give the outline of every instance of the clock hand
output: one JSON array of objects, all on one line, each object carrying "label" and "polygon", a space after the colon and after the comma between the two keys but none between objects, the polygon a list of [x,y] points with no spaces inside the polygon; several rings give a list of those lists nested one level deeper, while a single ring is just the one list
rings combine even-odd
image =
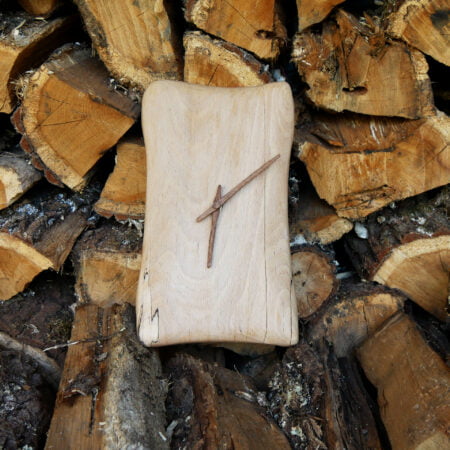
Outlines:
[{"label": "clock hand", "polygon": [[[218,219],[220,212],[220,208],[212,213],[211,231],[210,232],[208,251],[207,268],[210,268],[212,265],[212,260],[214,244],[215,237]],[[219,201],[221,197],[222,190],[220,184],[217,189],[216,195],[214,199],[214,203],[215,202]]]},{"label": "clock hand", "polygon": [[247,184],[272,165],[280,156],[279,154],[269,160],[239,183],[225,195],[217,199],[217,194],[211,207],[204,211],[201,215],[197,217],[196,221],[199,222],[203,220],[207,217],[212,214],[216,211],[225,203]]}]

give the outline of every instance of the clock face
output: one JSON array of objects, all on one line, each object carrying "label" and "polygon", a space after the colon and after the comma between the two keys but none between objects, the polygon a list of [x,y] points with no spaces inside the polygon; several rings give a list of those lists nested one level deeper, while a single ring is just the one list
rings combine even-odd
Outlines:
[{"label": "clock face", "polygon": [[140,336],[145,344],[157,346],[188,342],[247,342],[289,345],[297,341],[297,319],[295,298],[292,294],[287,212],[287,178],[293,131],[293,104],[290,89],[286,83],[275,83],[255,88],[213,88],[177,82],[163,81],[152,83],[144,96],[142,117],[147,156],[147,193],[143,259],[137,299],[138,324]]}]

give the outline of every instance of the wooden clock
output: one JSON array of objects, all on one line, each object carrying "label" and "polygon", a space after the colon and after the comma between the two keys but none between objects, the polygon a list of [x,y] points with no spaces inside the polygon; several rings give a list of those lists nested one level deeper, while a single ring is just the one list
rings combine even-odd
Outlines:
[{"label": "wooden clock", "polygon": [[288,83],[273,83],[261,87],[243,88],[227,88],[207,87],[172,81],[158,81],[151,84],[144,96],[142,108],[142,121],[147,157],[147,194],[143,254],[137,298],[137,321],[140,338],[148,347],[194,342],[238,342],[292,345],[298,341],[297,310],[291,280],[290,252],[288,235],[287,196],[288,171],[294,124],[292,95]]}]

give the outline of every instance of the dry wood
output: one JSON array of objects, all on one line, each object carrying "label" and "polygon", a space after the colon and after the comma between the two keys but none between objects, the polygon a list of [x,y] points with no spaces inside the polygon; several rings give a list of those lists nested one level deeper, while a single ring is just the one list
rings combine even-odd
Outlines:
[{"label": "dry wood", "polygon": [[296,0],[297,5],[298,17],[298,31],[301,32],[310,26],[317,23],[321,22],[332,10],[335,6],[343,2],[345,0]]},{"label": "dry wood", "polygon": [[269,383],[269,410],[290,441],[292,448],[325,450],[330,449],[378,449],[383,448],[379,440],[376,424],[371,411],[371,400],[364,388],[358,368],[353,358],[335,356],[331,346],[318,351],[302,340],[297,346],[289,348],[285,354],[282,363]]},{"label": "dry wood", "polygon": [[440,449],[449,448],[450,442],[448,431],[450,427],[450,408],[448,400],[448,393],[450,389],[450,375],[447,367],[440,357],[429,348],[416,326],[404,313],[398,313],[358,349],[359,359],[368,378],[378,389],[378,401],[382,418],[393,449]]},{"label": "dry wood", "polygon": [[388,26],[387,31],[392,37],[402,39],[414,47],[431,56],[438,61],[449,66],[450,62],[449,14],[449,5],[447,0],[407,0],[402,2],[398,10],[390,15],[387,19]]},{"label": "dry wood", "polygon": [[290,449],[287,439],[267,415],[263,407],[258,404],[257,391],[250,379],[234,371],[210,364],[186,354],[181,354],[169,360],[168,369],[172,384],[167,403],[168,417],[175,427],[172,438],[172,448],[187,448],[256,449],[261,448]]},{"label": "dry wood", "polygon": [[265,0],[256,2],[237,0],[187,0],[185,15],[187,21],[191,22],[204,31],[252,52],[262,59],[273,59],[277,57],[283,42],[286,38],[286,30],[281,22],[277,3],[273,0]]},{"label": "dry wood", "polygon": [[375,118],[353,115],[317,115],[314,125],[309,129],[308,141],[300,146],[298,156],[305,163],[312,181],[319,195],[335,208],[340,216],[357,219],[364,217],[393,201],[416,195],[450,182],[450,118],[441,113],[436,116],[413,121],[406,121],[402,119]]},{"label": "dry wood", "polygon": [[306,333],[309,342],[314,342],[319,349],[332,345],[334,354],[339,358],[351,355],[352,351],[379,328],[390,317],[403,307],[404,297],[398,293],[387,288],[366,283],[358,284],[343,284],[335,298],[327,304],[309,324]]},{"label": "dry wood", "polygon": [[160,79],[182,79],[182,69],[181,41],[178,37],[167,8],[170,3],[157,0],[134,1],[112,0],[75,0],[78,6],[89,34],[99,55],[111,73],[122,83],[136,87],[142,91],[153,81]]},{"label": "dry wood", "polygon": [[60,6],[62,0],[18,0],[18,2],[27,12],[36,16],[45,17],[49,16],[53,12]]},{"label": "dry wood", "polygon": [[32,166],[28,158],[20,148],[14,148],[10,150],[0,153],[0,209],[4,209],[20,198],[26,192],[37,182],[42,178],[42,174]]},{"label": "dry wood", "polygon": [[297,309],[300,318],[305,318],[316,312],[335,292],[338,287],[338,281],[335,274],[335,267],[330,256],[324,251],[317,247],[303,245],[294,249],[291,258],[292,276],[295,294],[297,301]]},{"label": "dry wood", "polygon": [[446,309],[450,276],[450,229],[448,219],[448,212],[450,205],[450,191],[447,186],[437,195],[424,194],[421,196],[406,200],[394,208],[386,208],[374,215],[370,216],[363,226],[363,238],[351,234],[346,240],[348,252],[361,276],[400,289],[410,298],[439,319],[445,321],[447,317]]},{"label": "dry wood", "polygon": [[322,34],[306,32],[297,35],[294,42],[293,57],[300,73],[310,87],[306,95],[315,105],[329,110],[340,111],[347,110],[365,114],[381,116],[398,116],[408,118],[419,118],[432,114],[434,109],[431,84],[427,74],[428,68],[425,58],[419,51],[409,48],[406,44],[396,41],[385,42],[384,33],[377,28],[358,22],[353,16],[341,10],[337,14],[337,24],[331,21],[324,22]]},{"label": "dry wood", "polygon": [[0,212],[0,278],[2,282],[0,286],[0,300],[7,300],[19,292],[39,273],[49,268],[59,270],[72,248],[76,239],[86,226],[89,215],[92,207],[93,197],[97,195],[94,190],[84,192],[83,196],[70,195],[66,192],[51,188],[41,189],[37,187],[23,197],[23,200]]},{"label": "dry wood", "polygon": [[353,223],[342,217],[338,216],[335,209],[319,197],[311,183],[302,183],[298,186],[299,190],[298,195],[290,197],[289,220],[290,238],[294,241],[302,237],[309,243],[318,243],[324,245],[329,244],[338,240],[353,228]]},{"label": "dry wood", "polygon": [[212,38],[200,32],[189,32],[184,35],[183,41],[185,49],[184,81],[195,84],[201,84],[210,86],[233,87],[256,86],[265,84],[271,81],[271,77],[265,66],[249,53],[230,43]]},{"label": "dry wood", "polygon": [[92,57],[90,50],[70,46],[60,50],[47,62],[31,75],[26,84],[22,106],[15,115],[15,124],[18,131],[24,134],[21,144],[24,149],[32,153],[36,164],[41,164],[49,181],[62,183],[75,190],[80,190],[85,186],[90,171],[105,151],[112,147],[134,122],[139,113],[139,106],[126,96],[112,89],[109,85],[109,76],[101,63]]},{"label": "dry wood", "polygon": [[146,179],[146,166],[145,147],[142,139],[126,138],[117,143],[117,150],[116,163],[113,171],[106,183],[99,199],[94,208],[97,213],[108,218],[114,215],[117,220],[138,219],[144,219]]},{"label": "dry wood", "polygon": [[[137,302],[140,337],[148,345],[166,345],[183,342],[244,342],[289,345],[297,340],[297,317],[295,299],[290,280],[291,276],[287,216],[287,176],[293,128],[292,97],[287,83],[275,83],[261,87],[243,88],[217,88],[161,81],[152,84],[144,97],[143,112],[143,127],[147,150],[148,177],[143,258]],[[210,205],[219,184],[226,193],[279,153],[281,157],[269,168],[255,178],[224,205],[219,219],[214,249],[214,264],[210,269],[206,267],[210,221],[196,222],[196,217]]]},{"label": "dry wood", "polygon": [[69,39],[69,35],[74,32],[75,21],[73,17],[59,18],[49,21],[36,20],[31,16],[25,13],[17,14],[0,13],[0,113],[11,113],[17,102],[15,91],[20,88],[19,77],[26,71],[41,64],[55,48],[60,46]]},{"label": "dry wood", "polygon": [[72,254],[72,258],[75,267],[76,281],[75,290],[80,301],[84,303],[92,303],[102,307],[111,306],[115,303],[120,304],[127,302],[134,305],[136,296],[141,258],[141,252],[142,238],[138,230],[129,226],[111,222],[100,226],[93,230],[86,231],[79,239]]},{"label": "dry wood", "polygon": [[104,310],[94,305],[85,305],[77,307],[71,341],[72,345],[69,346],[52,420],[45,448],[50,449],[151,448],[165,449],[169,447],[164,427],[165,423],[165,412],[164,401],[167,390],[167,384],[162,378],[161,363],[155,350],[144,348],[137,340],[134,322],[134,311],[130,305],[118,305]]}]

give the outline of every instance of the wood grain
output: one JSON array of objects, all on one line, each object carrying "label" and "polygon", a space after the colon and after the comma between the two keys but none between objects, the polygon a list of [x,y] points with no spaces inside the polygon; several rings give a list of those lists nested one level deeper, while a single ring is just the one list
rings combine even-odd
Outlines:
[{"label": "wood grain", "polygon": [[[159,80],[149,87],[143,99],[143,128],[147,154],[147,170],[148,176],[143,258],[137,298],[138,326],[141,338],[146,345],[157,346],[186,342],[245,342],[289,345],[297,341],[297,329],[295,296],[292,290],[287,215],[287,177],[293,130],[293,104],[291,92],[286,82],[251,88],[220,88],[199,86]],[[196,222],[196,218],[209,207],[220,183],[225,193],[278,153],[282,156],[266,171],[250,182],[223,206],[218,223],[214,249],[214,265],[207,269],[207,261],[210,221]]]}]

